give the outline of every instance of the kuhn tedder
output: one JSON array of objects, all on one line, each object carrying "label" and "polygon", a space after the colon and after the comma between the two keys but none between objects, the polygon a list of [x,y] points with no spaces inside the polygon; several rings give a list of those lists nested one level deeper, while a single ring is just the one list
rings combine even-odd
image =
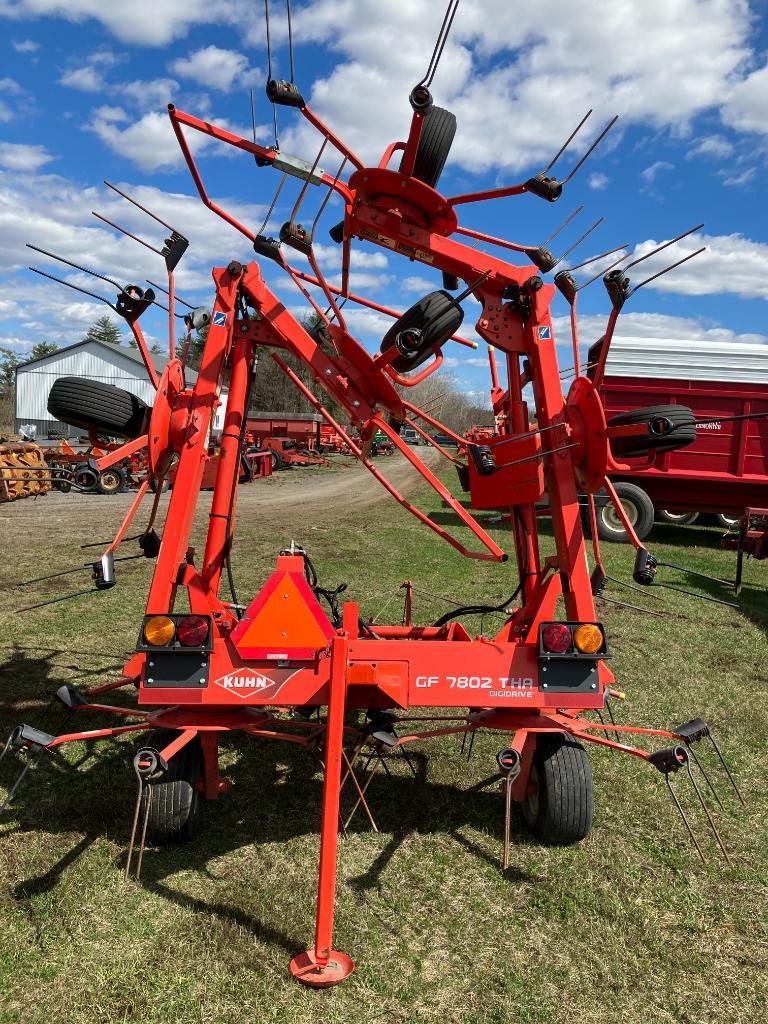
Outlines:
[{"label": "kuhn tedder", "polygon": [[[575,309],[579,287],[572,270],[559,272],[555,282],[571,304],[575,380],[564,398],[549,311],[555,288],[541,278],[559,262],[546,247],[514,244],[458,225],[457,210],[470,204],[529,194],[553,203],[605,131],[561,182],[549,166],[524,183],[446,198],[436,188],[456,128],[453,114],[433,105],[429,89],[455,9],[451,3],[426,77],[409,95],[413,112],[407,140],[389,144],[377,166],[367,166],[307,106],[294,81],[268,81],[269,100],[298,110],[342,160],[335,173],[268,148],[170,106],[171,122],[202,201],[252,243],[258,261],[215,268],[213,309],[188,313],[189,326],[209,326],[195,388],[185,386],[183,360],[172,355],[163,376],[156,380],[140,331],[135,336],[158,391],[151,410],[127,393],[88,381],[70,382],[51,393],[58,415],[128,439],[126,445],[99,461],[102,467],[146,446],[150,471],[114,541],[93,568],[97,589],[115,584],[115,554],[147,490],[179,460],[161,540],[154,531],[158,499],[139,544],[157,562],[135,651],[120,680],[82,694],[64,685],[57,697],[74,712],[112,712],[128,722],[113,727],[51,736],[24,724],[15,729],[7,748],[24,748],[31,757],[73,741],[153,730],[133,761],[139,786],[131,842],[164,841],[192,838],[204,800],[215,800],[227,787],[218,770],[218,737],[231,730],[302,746],[315,755],[325,771],[315,943],[291,961],[291,972],[305,984],[328,987],[350,976],[354,962],[332,942],[341,791],[346,786],[374,824],[366,793],[373,772],[360,769],[428,737],[495,730],[509,737],[497,760],[506,805],[504,859],[508,860],[511,805],[517,802],[530,829],[543,843],[570,844],[589,834],[593,811],[593,780],[583,741],[632,755],[659,769],[702,859],[691,816],[670,779],[682,772],[727,859],[704,794],[716,778],[693,749],[698,740],[710,740],[718,769],[734,782],[706,723],[699,718],[670,730],[602,722],[602,712],[618,693],[608,664],[609,640],[595,613],[594,594],[605,582],[598,548],[590,574],[577,494],[606,489],[615,500],[607,475],[625,454],[655,454],[688,441],[695,430],[680,409],[607,424],[595,383],[580,371]],[[247,608],[220,595],[222,574],[230,569],[240,460],[256,354],[266,351],[394,499],[464,557],[506,563],[509,557],[399,434],[406,423],[430,442],[423,423],[466,443],[407,399],[408,390],[441,366],[443,348],[460,328],[470,293],[481,305],[476,332],[492,348],[493,398],[502,436],[467,445],[466,462],[440,449],[458,468],[475,507],[497,507],[501,492],[510,510],[511,596],[501,605],[458,608],[431,625],[413,625],[408,585],[404,625],[366,624],[355,601],[320,586],[310,556],[293,544],[279,554],[275,571]],[[304,181],[292,213],[275,239],[242,225],[209,197],[185,134],[189,129],[254,156],[257,165]],[[443,273],[443,285],[400,314],[349,291],[350,253],[357,238]],[[471,549],[393,488],[369,457],[371,440],[381,430],[475,538]],[[210,427],[226,372],[230,384],[205,550],[199,560],[189,546]],[[333,195],[343,203],[344,217],[330,234],[342,247],[341,287],[328,284],[313,253],[318,219]],[[377,309],[395,321],[372,356],[345,323],[342,298]],[[310,334],[269,287],[260,266],[269,260],[289,276],[317,313],[319,326]],[[618,314],[633,290],[624,270],[611,269],[604,278],[613,308],[596,369],[599,381]],[[284,353],[299,359],[345,411],[359,443],[287,364]],[[495,635],[472,636],[460,620],[466,614],[502,610],[506,621]],[[546,497],[557,553],[545,558],[540,552],[536,506]],[[128,287],[115,303],[132,324],[155,297]],[[311,186],[326,190],[309,230],[295,218]],[[118,686],[137,688],[136,706],[102,705],[97,696]],[[638,543],[636,578],[652,584],[656,562]],[[479,249],[478,241],[517,252],[526,260],[517,267]],[[666,741],[655,753],[623,741],[633,736]],[[532,430],[524,388],[531,387],[537,424]],[[367,712],[362,725],[346,719],[354,708]],[[301,253],[311,269],[293,266],[291,252]],[[165,247],[171,264],[178,234]]]}]

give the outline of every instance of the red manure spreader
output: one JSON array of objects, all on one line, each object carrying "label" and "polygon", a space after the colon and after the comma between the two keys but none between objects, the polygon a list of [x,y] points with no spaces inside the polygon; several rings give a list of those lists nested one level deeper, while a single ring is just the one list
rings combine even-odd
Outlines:
[{"label": "red manure spreader", "polygon": [[[203,802],[219,799],[228,786],[219,774],[218,739],[236,729],[263,742],[296,744],[313,754],[324,773],[315,936],[290,962],[292,974],[308,986],[327,987],[347,979],[355,965],[333,940],[340,797],[346,787],[372,820],[362,760],[407,750],[424,738],[492,730],[501,734],[497,779],[504,789],[504,863],[509,859],[510,807],[520,803],[527,826],[542,843],[573,844],[589,834],[595,800],[587,746],[595,743],[641,761],[660,774],[702,859],[706,853],[695,826],[702,821],[728,859],[706,792],[719,776],[735,784],[707,723],[699,718],[668,728],[603,723],[601,714],[620,693],[609,665],[611,641],[595,612],[594,594],[606,580],[596,539],[590,566],[581,523],[579,492],[592,497],[604,487],[623,516],[608,475],[627,472],[624,456],[641,456],[648,464],[692,440],[694,417],[646,413],[628,423],[607,420],[599,392],[618,312],[636,288],[613,250],[600,256],[612,310],[593,380],[580,371],[575,311],[578,267],[558,272],[554,286],[543,279],[560,261],[547,247],[490,238],[458,222],[467,206],[517,196],[520,202],[555,202],[610,126],[605,128],[562,180],[554,174],[556,159],[527,181],[480,192],[444,196],[438,185],[457,125],[452,113],[433,104],[430,88],[456,7],[452,0],[426,76],[410,92],[411,120],[407,138],[387,144],[377,165],[366,165],[307,104],[295,81],[269,79],[266,94],[274,104],[294,109],[321,136],[321,148],[312,163],[263,145],[170,106],[170,120],[202,202],[245,236],[257,259],[213,268],[213,307],[186,313],[189,328],[209,326],[195,387],[185,386],[183,353],[171,352],[151,409],[116,388],[83,384],[83,398],[73,416],[92,419],[127,443],[99,461],[102,466],[146,449],[149,471],[114,541],[93,566],[96,589],[114,586],[116,553],[151,482],[161,481],[174,458],[179,461],[161,537],[155,530],[157,501],[138,543],[157,562],[143,617],[136,623],[137,645],[119,680],[82,693],[64,685],[57,696],[78,717],[94,710],[117,715],[114,727],[50,735],[27,724],[16,727],[6,745],[35,759],[74,740],[145,733],[133,760],[138,791],[126,872],[135,843],[170,841],[195,835]],[[489,607],[457,608],[432,625],[413,625],[408,587],[404,623],[366,624],[351,586],[348,601],[321,586],[309,553],[292,542],[278,553],[274,571],[246,608],[222,594],[222,576],[230,568],[240,463],[256,357],[272,359],[394,500],[463,557],[497,563],[510,580],[503,627],[491,635],[471,635],[460,619]],[[481,306],[476,331],[503,365],[494,371],[494,405],[506,432],[486,444],[468,443],[408,399],[408,389],[435,372],[451,339],[460,345],[465,299],[472,294]],[[302,181],[299,199],[276,239],[237,221],[209,195],[188,139],[191,132],[254,159],[265,179],[274,171]],[[349,290],[350,259],[357,239],[443,274],[443,284],[400,314]],[[510,514],[509,542],[501,547],[399,433],[417,428],[468,481],[472,497],[503,488]],[[439,496],[463,530],[450,532],[397,490],[369,456],[380,432]],[[189,542],[206,460],[208,433],[226,374],[229,382],[220,450],[204,548],[193,552]],[[573,306],[575,379],[564,397],[549,310],[557,286]],[[342,250],[340,285],[328,283],[314,254],[317,225],[331,198],[340,204],[344,218],[329,231]],[[394,320],[374,355],[354,337],[341,299],[376,309]],[[137,320],[155,296],[126,285],[116,300],[153,375]],[[286,363],[286,352],[309,368],[316,383],[344,409],[358,442]],[[636,551],[635,580],[653,587],[658,565],[625,521]],[[186,247],[184,237],[171,229],[164,247],[173,328],[173,270]],[[556,551],[545,557],[541,551],[536,506],[547,494]],[[296,314],[268,285],[262,267],[285,274],[296,288]],[[296,218],[310,188],[320,192],[316,215],[307,227]],[[122,686],[135,700],[119,706],[103,703],[103,693]],[[429,429],[466,448],[466,461],[428,436]],[[310,334],[299,318],[308,300],[321,321]],[[515,264],[487,254],[478,243],[490,242],[516,256]],[[523,388],[532,384],[538,426],[531,430]],[[336,154],[331,172],[320,168],[322,154]]]},{"label": "red manure spreader", "polygon": [[[671,521],[692,522],[699,513],[710,513],[740,521],[750,509],[768,509],[768,346],[755,343],[619,338],[613,340],[601,389],[601,398],[607,415],[621,415],[629,422],[635,416],[644,416],[649,406],[659,407],[660,416],[681,406],[694,412],[698,425],[695,441],[683,448],[664,452],[653,466],[644,466],[628,459],[628,469],[613,476],[616,489],[640,539],[650,534],[656,510],[662,510]],[[607,504],[597,517],[601,538],[625,540],[627,536],[612,507]],[[594,350],[589,361],[598,357]]]}]

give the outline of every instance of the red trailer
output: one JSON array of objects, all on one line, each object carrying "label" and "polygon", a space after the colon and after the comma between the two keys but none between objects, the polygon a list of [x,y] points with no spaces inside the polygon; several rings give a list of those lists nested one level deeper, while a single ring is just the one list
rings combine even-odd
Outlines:
[{"label": "red trailer", "polygon": [[321,416],[314,414],[265,413],[249,414],[247,421],[247,431],[259,449],[271,452],[272,469],[277,470],[296,465],[328,465],[327,460],[321,456]]},{"label": "red trailer", "polygon": [[[732,417],[768,413],[768,345],[705,341],[671,340],[614,337],[600,390],[607,417],[655,406],[689,406],[699,422],[696,441],[686,447],[665,453],[649,468],[640,459],[633,471],[615,474],[612,478],[639,538],[649,534],[657,511],[670,520],[689,523],[700,513],[713,513],[737,521],[748,508],[768,508],[768,419],[736,419]],[[603,539],[625,541],[627,536],[610,502],[598,510],[598,530]],[[590,350],[589,363],[596,361],[596,345]]]}]

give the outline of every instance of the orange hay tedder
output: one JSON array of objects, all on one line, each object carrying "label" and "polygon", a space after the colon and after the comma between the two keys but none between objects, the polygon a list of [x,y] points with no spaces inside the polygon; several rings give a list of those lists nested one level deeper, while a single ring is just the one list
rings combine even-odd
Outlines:
[{"label": "orange hay tedder", "polygon": [[[530,829],[544,843],[565,844],[584,839],[591,827],[594,797],[586,741],[640,758],[661,773],[702,859],[691,816],[670,780],[681,773],[692,785],[691,800],[727,856],[703,792],[719,772],[730,774],[707,725],[701,718],[669,729],[603,723],[601,713],[619,693],[608,665],[610,641],[595,612],[594,595],[606,582],[597,546],[590,573],[577,493],[613,492],[606,474],[621,467],[621,454],[646,453],[648,461],[696,436],[689,417],[651,411],[630,424],[607,424],[597,389],[618,313],[633,290],[624,269],[608,271],[605,281],[613,307],[594,382],[580,371],[575,309],[579,287],[570,268],[554,279],[571,303],[575,380],[564,398],[549,309],[556,288],[541,278],[560,262],[548,249],[490,238],[458,224],[458,211],[469,204],[528,194],[552,203],[608,129],[603,131],[562,182],[551,174],[553,163],[525,182],[484,192],[445,197],[437,187],[457,123],[450,112],[433,105],[429,89],[457,5],[450,4],[427,75],[410,94],[412,118],[407,140],[390,143],[377,166],[367,166],[307,106],[294,81],[268,80],[269,100],[297,109],[324,141],[312,165],[169,106],[170,120],[203,203],[250,240],[258,260],[214,268],[214,307],[187,313],[189,328],[210,324],[196,385],[185,386],[183,360],[172,351],[151,409],[119,389],[83,380],[77,400],[51,392],[60,419],[69,415],[93,428],[126,437],[126,444],[97,461],[100,469],[146,447],[149,471],[114,541],[93,568],[97,590],[115,584],[115,554],[147,490],[179,460],[161,539],[154,531],[158,500],[139,543],[156,565],[136,648],[120,680],[82,694],[64,685],[57,697],[75,713],[113,711],[125,724],[53,736],[23,724],[12,733],[7,748],[24,748],[31,757],[73,741],[154,730],[134,758],[138,789],[128,866],[135,841],[188,839],[196,832],[203,800],[215,800],[227,788],[218,771],[218,738],[229,730],[305,747],[316,755],[324,772],[316,930],[313,944],[291,960],[291,971],[302,983],[325,988],[346,979],[354,969],[351,957],[335,948],[332,939],[341,790],[349,785],[372,822],[360,757],[384,758],[427,737],[495,730],[505,737],[497,765],[505,799],[505,862],[509,856],[510,808],[517,801]],[[404,625],[365,624],[356,603],[320,586],[310,556],[293,543],[279,554],[275,570],[247,608],[219,593],[232,548],[241,450],[257,353],[265,349],[347,446],[399,504],[466,558],[508,564],[510,597],[501,606],[458,608],[432,625],[413,625],[408,587]],[[482,305],[476,331],[504,362],[501,369],[491,357],[494,408],[504,433],[489,444],[468,443],[406,399],[408,389],[440,367],[443,347],[458,336],[469,294]],[[241,150],[263,168],[304,180],[301,196],[276,240],[242,225],[209,197],[185,134],[188,129]],[[427,294],[402,315],[349,291],[350,251],[357,238],[443,273],[444,288]],[[468,485],[475,505],[498,507],[486,492],[504,493],[510,511],[509,556],[399,435],[406,424],[430,439],[421,422],[466,446],[466,461],[440,448]],[[371,440],[381,430],[474,538],[472,545],[442,528],[392,486],[370,459]],[[204,553],[198,561],[189,546],[211,426],[225,373],[230,383]],[[328,285],[314,256],[318,218],[335,195],[345,214],[330,236],[343,247],[341,287]],[[338,297],[388,313],[394,321],[374,356],[351,334]],[[321,326],[311,335],[270,288],[261,270],[265,260],[278,265],[318,314]],[[298,358],[348,415],[357,443],[288,365],[283,354]],[[117,297],[152,376],[153,370],[137,321],[155,295],[128,285]],[[471,636],[461,616],[502,610],[507,617],[496,635]],[[553,557],[540,555],[536,506],[546,496],[557,547]],[[187,240],[174,231],[162,251],[169,271],[170,319],[174,317],[172,274]],[[295,217],[309,187],[326,190],[309,230]],[[137,701],[129,707],[103,705],[98,696],[115,687],[136,687]],[[636,540],[636,579],[653,584],[657,562]],[[486,255],[478,241],[504,247],[521,257],[520,266]],[[707,770],[692,746],[705,737],[711,742],[716,769]],[[317,166],[325,148],[338,151],[341,165],[331,174]],[[532,388],[537,427],[530,429],[525,385]],[[291,265],[291,250],[306,256],[311,273]],[[663,746],[653,752],[629,742],[632,738]]]}]

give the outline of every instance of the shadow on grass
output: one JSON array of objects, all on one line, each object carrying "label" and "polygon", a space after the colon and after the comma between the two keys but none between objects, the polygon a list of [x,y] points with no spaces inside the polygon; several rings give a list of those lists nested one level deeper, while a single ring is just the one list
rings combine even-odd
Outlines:
[{"label": "shadow on grass", "polygon": [[[291,745],[260,744],[234,733],[222,745],[232,792],[206,807],[198,839],[184,846],[148,847],[144,856],[141,884],[148,890],[195,913],[207,913],[244,928],[260,940],[293,952],[302,947],[302,938],[267,923],[234,904],[207,901],[167,883],[182,871],[217,881],[209,865],[243,847],[289,842],[319,833],[323,780],[311,755]],[[10,820],[4,839],[10,842],[28,833],[59,835],[80,834],[76,842],[42,872],[18,881],[11,891],[19,905],[55,889],[62,877],[101,838],[123,848],[127,847],[136,786],[129,762],[135,743],[104,739],[95,746],[68,750],[68,757],[43,757],[38,768],[28,775],[3,817]],[[390,773],[376,769],[366,794],[385,844],[368,869],[349,883],[358,898],[366,900],[366,892],[380,887],[382,875],[407,839],[416,834],[449,834],[465,849],[497,867],[499,862],[463,833],[468,829],[502,836],[502,802],[498,791],[462,790],[449,785],[427,781],[427,757],[422,751],[410,752],[414,775],[403,758],[389,757]],[[50,656],[36,661],[16,651],[13,669],[23,673],[36,694],[50,672]],[[19,770],[18,760],[9,756],[0,766],[0,785],[7,788]],[[367,832],[369,824],[359,808],[349,830]],[[348,816],[356,798],[350,785],[343,792],[343,810]],[[37,725],[35,712],[20,716]],[[105,716],[88,715],[88,726]],[[521,872],[508,877],[533,881]],[[114,867],[121,870],[125,858],[121,855]],[[515,842],[527,842],[523,836],[514,836]],[[317,866],[313,863],[307,869],[314,875]]]}]

